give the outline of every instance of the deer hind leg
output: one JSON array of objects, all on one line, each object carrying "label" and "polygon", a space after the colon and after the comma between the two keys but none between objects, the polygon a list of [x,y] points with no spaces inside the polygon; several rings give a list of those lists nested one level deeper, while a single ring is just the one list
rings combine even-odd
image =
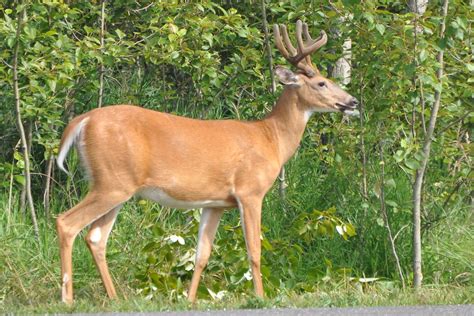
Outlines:
[{"label": "deer hind leg", "polygon": [[258,297],[263,297],[264,295],[262,280],[260,269],[261,247],[261,215],[262,199],[258,198],[253,198],[241,199],[237,198],[238,205],[241,216],[242,227],[244,234],[247,250],[251,268],[255,292]]},{"label": "deer hind leg", "polygon": [[123,205],[119,205],[92,223],[90,230],[86,237],[86,241],[89,249],[91,252],[102,279],[105,288],[109,298],[116,298],[116,292],[111,278],[106,260],[106,248],[108,239],[118,213],[122,206]]},{"label": "deer hind leg", "polygon": [[62,301],[69,304],[73,303],[72,267],[72,250],[74,241],[78,233],[86,226],[103,216],[116,207],[129,199],[129,195],[122,192],[111,192],[103,194],[96,192],[90,192],[81,202],[71,209],[58,217],[56,222],[60,247],[61,265],[62,291]]},{"label": "deer hind leg", "polygon": [[195,303],[197,290],[202,272],[206,266],[212,249],[212,246],[219,222],[224,211],[223,209],[205,208],[202,212],[200,223],[197,249],[196,253],[195,268],[189,290],[188,295],[188,300]]}]

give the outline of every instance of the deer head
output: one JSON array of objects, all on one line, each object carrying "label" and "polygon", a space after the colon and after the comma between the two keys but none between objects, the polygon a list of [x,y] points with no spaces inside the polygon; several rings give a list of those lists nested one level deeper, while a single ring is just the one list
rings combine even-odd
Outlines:
[{"label": "deer head", "polygon": [[[313,40],[309,34],[307,24],[298,20],[296,24],[296,31],[297,49],[295,49],[289,38],[286,26],[284,25],[278,26],[276,23],[273,27],[275,42],[278,49],[285,58],[299,70],[295,72],[283,67],[277,67],[275,72],[281,83],[291,89],[295,89],[301,104],[305,111],[314,112],[342,112],[350,115],[355,114],[358,100],[343,90],[335,83],[322,75],[316,67],[312,65],[310,55],[321,47],[327,43],[327,34],[322,30],[318,39]],[[304,42],[302,37],[304,33]]]}]

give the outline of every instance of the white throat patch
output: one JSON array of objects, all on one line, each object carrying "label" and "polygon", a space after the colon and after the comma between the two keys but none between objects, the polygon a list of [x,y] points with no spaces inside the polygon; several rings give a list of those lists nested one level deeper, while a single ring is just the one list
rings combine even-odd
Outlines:
[{"label": "white throat patch", "polygon": [[307,123],[315,111],[310,110],[306,110],[304,113],[304,117],[305,123]]}]

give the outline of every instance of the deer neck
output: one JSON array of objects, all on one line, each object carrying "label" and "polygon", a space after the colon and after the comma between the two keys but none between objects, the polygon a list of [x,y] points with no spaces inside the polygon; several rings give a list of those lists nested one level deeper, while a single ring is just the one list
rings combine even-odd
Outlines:
[{"label": "deer neck", "polygon": [[297,149],[300,143],[308,120],[312,113],[302,109],[298,95],[292,88],[285,88],[273,109],[263,121],[272,129],[272,132],[275,136],[276,143],[281,165],[285,164],[293,155]]}]

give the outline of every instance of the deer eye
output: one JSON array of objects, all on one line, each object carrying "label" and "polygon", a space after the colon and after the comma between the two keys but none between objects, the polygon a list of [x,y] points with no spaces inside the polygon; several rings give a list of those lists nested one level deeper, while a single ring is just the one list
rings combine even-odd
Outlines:
[{"label": "deer eye", "polygon": [[320,87],[325,87],[326,85],[327,84],[323,81],[324,82],[319,82],[318,85]]}]

